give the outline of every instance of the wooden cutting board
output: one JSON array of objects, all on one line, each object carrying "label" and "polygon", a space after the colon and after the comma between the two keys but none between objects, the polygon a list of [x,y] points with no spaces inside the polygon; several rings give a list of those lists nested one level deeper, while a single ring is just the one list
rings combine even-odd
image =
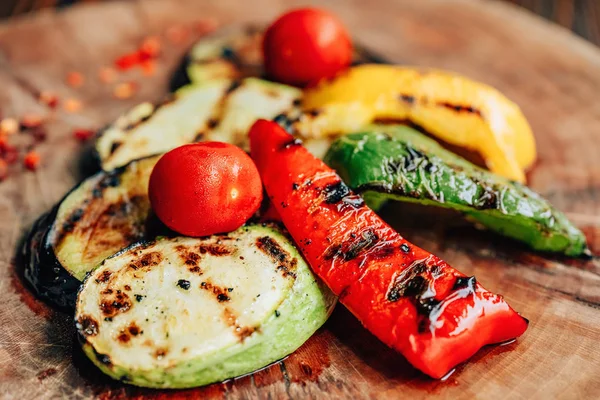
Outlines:
[{"label": "wooden cutting board", "polygon": [[[14,172],[0,187],[0,397],[21,399],[76,398],[247,398],[448,398],[600,398],[600,233],[600,50],[567,32],[506,4],[461,0],[432,1],[390,0],[367,3],[356,0],[333,0],[324,5],[341,17],[357,39],[394,62],[450,69],[496,86],[521,106],[533,127],[539,147],[539,160],[529,175],[529,184],[570,216],[585,232],[596,257],[587,261],[533,254],[517,244],[474,229],[456,215],[397,205],[385,209],[385,216],[403,234],[418,245],[437,254],[468,275],[475,274],[488,289],[504,294],[511,305],[532,321],[528,332],[514,344],[485,348],[444,382],[431,380],[413,369],[403,358],[379,343],[340,305],[327,324],[300,349],[285,360],[249,376],[203,388],[181,391],[157,391],[130,387],[104,377],[82,355],[75,344],[71,316],[53,310],[35,298],[20,278],[20,267],[13,262],[19,242],[35,218],[48,209],[81,177],[79,166],[81,147],[72,137],[73,128],[100,128],[132,105],[146,99],[157,100],[166,93],[168,80],[188,45],[168,45],[153,77],[143,77],[136,71],[125,76],[140,83],[140,91],[128,100],[113,99],[113,86],[99,83],[97,69],[136,47],[148,34],[162,34],[174,25],[208,17],[215,18],[221,23],[266,22],[287,8],[306,1],[263,0],[247,2],[195,0],[147,1],[84,5],[59,13],[49,11],[0,25],[0,109],[5,117],[34,112],[50,115],[47,141],[39,147],[44,165],[36,172]],[[68,113],[61,107],[52,113],[36,101],[37,91],[48,90],[83,101],[84,107],[79,113]],[[69,71],[81,71],[87,79],[81,88],[66,86],[65,77]]]}]

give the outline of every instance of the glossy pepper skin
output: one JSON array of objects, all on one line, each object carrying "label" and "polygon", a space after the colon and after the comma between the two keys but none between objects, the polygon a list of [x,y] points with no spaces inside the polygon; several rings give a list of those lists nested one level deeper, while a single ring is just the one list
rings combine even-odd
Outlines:
[{"label": "glossy pepper skin", "polygon": [[301,135],[311,139],[359,131],[366,125],[379,119],[408,121],[421,127],[433,136],[452,144],[479,153],[490,170],[507,178],[521,182],[525,181],[524,169],[531,166],[536,156],[535,140],[530,127],[519,107],[494,88],[448,71],[436,70],[421,70],[416,68],[386,65],[365,64],[351,68],[332,80],[325,80],[315,87],[307,89],[301,103],[307,113],[298,122],[296,128]]},{"label": "glossy pepper skin", "polygon": [[512,309],[501,297],[486,290],[472,277],[465,276],[435,256],[405,240],[365,205],[361,197],[351,192],[334,171],[313,156],[296,140],[275,123],[259,119],[250,130],[251,154],[257,165],[267,192],[285,225],[314,271],[340,299],[343,304],[379,339],[405,356],[412,365],[434,378],[441,378],[458,364],[468,359],[484,345],[501,342],[520,336],[527,329],[527,321]]},{"label": "glossy pepper skin", "polygon": [[440,146],[437,142],[406,126],[372,126],[367,128],[365,133],[357,133],[344,136],[332,144],[325,158],[325,162],[337,171],[345,182],[354,190],[363,195],[369,205],[377,205],[388,199],[412,202],[458,210],[493,231],[525,243],[535,250],[562,253],[569,256],[579,256],[588,253],[585,236],[560,212],[538,194],[527,187],[479,168]]}]

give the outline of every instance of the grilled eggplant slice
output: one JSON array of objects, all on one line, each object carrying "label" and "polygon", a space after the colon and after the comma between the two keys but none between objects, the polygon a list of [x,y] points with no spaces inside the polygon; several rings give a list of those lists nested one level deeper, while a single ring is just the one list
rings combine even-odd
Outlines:
[{"label": "grilled eggplant slice", "polygon": [[[223,29],[197,42],[188,54],[182,68],[187,76],[183,77],[176,76],[173,82],[173,88],[177,88],[181,85],[189,83],[197,84],[223,78],[236,79],[248,77],[264,77],[262,47],[263,31],[261,27],[250,25]],[[384,62],[384,60],[359,46],[355,46],[353,62],[355,64]]]},{"label": "grilled eggplant slice", "polygon": [[230,233],[203,238],[159,238],[152,242],[138,243],[105,260],[86,280],[78,296],[75,320],[84,352],[105,373],[116,379],[139,386],[162,388],[184,388],[204,385],[252,372],[284,357],[298,348],[325,322],[335,302],[335,297],[312,273],[294,245],[275,226],[249,225]]},{"label": "grilled eggplant slice", "polygon": [[562,253],[569,256],[578,256],[587,252],[585,236],[559,211],[539,195],[523,185],[516,183],[477,167],[441,147],[437,142],[406,126],[375,126],[369,128],[367,133],[357,133],[339,138],[331,147],[325,158],[326,162],[335,169],[351,188],[363,194],[369,204],[376,207],[389,198],[407,202],[413,202],[458,210],[493,231],[525,243],[535,250]]},{"label": "grilled eggplant slice", "polygon": [[254,78],[248,78],[240,81],[224,79],[208,82],[201,85],[187,86],[182,88],[161,104],[142,103],[119,118],[102,132],[96,142],[96,150],[104,170],[110,170],[124,165],[132,160],[168,151],[181,145],[202,140],[219,140],[247,147],[246,133],[253,122],[260,118],[272,118],[290,108],[301,93],[299,89]]},{"label": "grilled eggplant slice", "polygon": [[73,307],[77,291],[86,274],[98,265],[102,260],[134,242],[149,237],[160,231],[149,224],[150,205],[147,191],[150,174],[159,157],[154,156],[132,162],[126,166],[109,172],[102,171],[86,179],[63,198],[51,212],[41,217],[34,226],[25,247],[25,276],[41,296],[60,307]]}]

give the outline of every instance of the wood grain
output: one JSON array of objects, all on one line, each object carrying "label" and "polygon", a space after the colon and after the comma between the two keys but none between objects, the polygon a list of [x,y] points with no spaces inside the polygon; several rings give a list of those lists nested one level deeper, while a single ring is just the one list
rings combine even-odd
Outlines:
[{"label": "wood grain", "polygon": [[[218,18],[222,23],[265,22],[288,7],[307,3],[299,1],[216,2],[192,0],[153,0],[81,5],[60,13],[49,11],[0,25],[0,106],[3,115],[19,116],[29,112],[51,113],[36,101],[36,92],[47,89],[83,100],[85,106],[81,113],[71,115],[58,108],[49,124],[49,140],[39,148],[45,164],[37,173],[18,172],[0,185],[0,397],[21,399],[80,398],[254,398],[442,398],[600,398],[600,259],[600,136],[600,103],[596,100],[600,85],[600,50],[576,37],[503,3],[460,0],[429,1],[385,0],[380,7],[366,7],[358,0],[330,0],[324,5],[337,13],[366,45],[395,62],[451,69],[498,87],[521,106],[531,122],[538,142],[539,162],[529,174],[530,184],[573,218],[585,230],[596,257],[588,261],[546,257],[531,253],[515,243],[473,229],[456,215],[400,205],[387,208],[383,214],[405,237],[440,256],[464,273],[473,274],[492,291],[503,293],[509,302],[532,322],[529,331],[515,344],[484,348],[445,382],[430,380],[410,367],[405,360],[378,342],[344,309],[339,306],[328,323],[299,350],[285,360],[252,375],[229,382],[187,391],[156,391],[133,388],[105,378],[82,355],[73,339],[72,317],[52,310],[35,298],[21,280],[19,264],[14,262],[18,244],[33,220],[55,203],[81,176],[79,169],[80,146],[70,137],[73,127],[101,127],[133,104],[145,99],[156,100],[166,93],[168,80],[186,46],[167,47],[154,77],[141,79],[141,92],[126,101],[113,100],[111,88],[93,79],[99,67],[110,63],[116,56],[135,48],[145,35],[161,33],[174,24],[209,16]],[[72,70],[83,71],[89,78],[81,89],[73,89],[65,84],[65,74]]]},{"label": "wood grain", "polygon": [[[501,1],[515,4],[561,26],[574,32],[595,44],[600,46],[600,3],[596,0],[486,0],[490,1]],[[76,3],[107,1],[115,0],[3,0],[0,4],[0,17],[13,16],[47,7],[66,7]],[[377,0],[370,3],[377,8]]]}]

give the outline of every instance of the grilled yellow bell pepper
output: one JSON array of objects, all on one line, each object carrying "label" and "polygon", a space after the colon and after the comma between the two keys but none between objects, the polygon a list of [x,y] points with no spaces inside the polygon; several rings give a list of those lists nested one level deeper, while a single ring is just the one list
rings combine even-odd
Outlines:
[{"label": "grilled yellow bell pepper", "polygon": [[314,139],[358,131],[365,125],[377,120],[405,121],[419,126],[433,136],[453,145],[462,147],[480,154],[484,160],[488,169],[498,174],[519,182],[525,182],[524,170],[532,164],[536,156],[535,142],[531,129],[519,107],[493,88],[452,73],[438,70],[422,71],[417,69],[387,65],[366,64],[352,68],[331,80],[327,80],[312,88],[306,89],[302,107],[309,112],[294,125],[302,136]]}]

